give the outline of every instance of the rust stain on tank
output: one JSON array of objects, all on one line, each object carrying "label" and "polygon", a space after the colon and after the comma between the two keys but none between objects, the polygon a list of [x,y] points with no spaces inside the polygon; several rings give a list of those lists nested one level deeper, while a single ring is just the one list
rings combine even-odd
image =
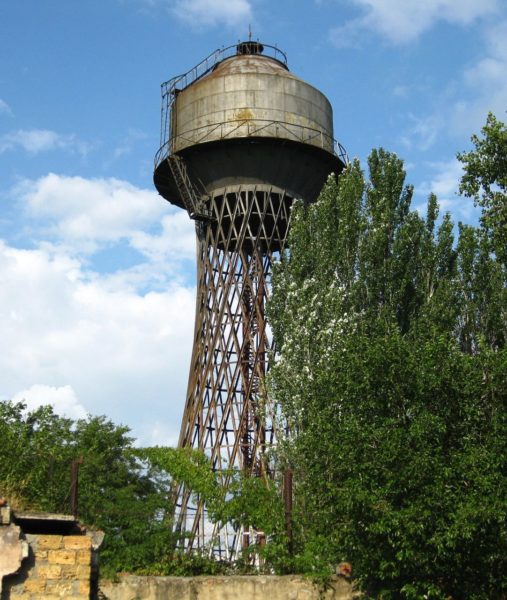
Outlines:
[{"label": "rust stain on tank", "polygon": [[249,109],[248,108],[244,108],[235,112],[235,120],[244,121],[253,120],[254,116],[253,112]]}]

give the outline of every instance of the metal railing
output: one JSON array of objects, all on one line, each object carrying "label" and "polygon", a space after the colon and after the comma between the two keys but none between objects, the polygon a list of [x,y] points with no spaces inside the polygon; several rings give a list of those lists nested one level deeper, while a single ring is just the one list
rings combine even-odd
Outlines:
[{"label": "metal railing", "polygon": [[205,125],[182,133],[166,141],[160,148],[155,157],[155,168],[176,150],[182,147],[212,141],[222,140],[234,137],[262,137],[291,140],[319,147],[337,155],[344,164],[348,164],[349,160],[346,150],[340,143],[327,134],[320,130],[297,124],[279,121],[263,119],[240,119]]}]

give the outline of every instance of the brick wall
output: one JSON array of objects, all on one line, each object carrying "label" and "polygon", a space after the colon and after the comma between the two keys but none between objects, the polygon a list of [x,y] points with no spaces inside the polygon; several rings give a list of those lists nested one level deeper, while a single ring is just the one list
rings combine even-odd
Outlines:
[{"label": "brick wall", "polygon": [[91,538],[87,536],[71,536],[32,534],[25,534],[30,547],[30,554],[18,574],[4,578],[2,600],[58,600],[65,598],[76,600],[88,600],[90,595],[91,558],[92,554]]}]

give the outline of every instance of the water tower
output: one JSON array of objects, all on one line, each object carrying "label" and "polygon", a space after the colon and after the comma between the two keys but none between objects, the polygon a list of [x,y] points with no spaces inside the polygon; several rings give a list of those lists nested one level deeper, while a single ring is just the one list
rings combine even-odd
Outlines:
[{"label": "water tower", "polygon": [[[263,385],[273,344],[265,314],[273,262],[285,245],[293,200],[301,199],[308,203],[316,199],[329,173],[340,173],[347,159],[343,148],[333,140],[332,106],[322,93],[289,72],[285,54],[274,47],[250,41],[216,51],[185,74],[175,77],[162,85],[161,145],[155,160],[154,184],[161,195],[170,202],[186,210],[197,227],[197,293],[195,326],[187,395],[178,445],[201,449],[209,456],[217,473],[232,466],[252,475],[270,474],[266,453],[276,438],[275,416]],[[214,528],[207,520],[205,505],[180,486],[177,503],[176,527],[187,534],[184,544],[187,548],[204,547],[207,543],[221,558],[230,558],[240,546],[255,538],[256,533]]]}]

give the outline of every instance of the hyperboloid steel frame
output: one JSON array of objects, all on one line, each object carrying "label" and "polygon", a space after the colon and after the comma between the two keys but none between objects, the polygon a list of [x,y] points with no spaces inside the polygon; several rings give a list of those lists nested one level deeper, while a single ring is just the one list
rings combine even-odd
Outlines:
[{"label": "hyperboloid steel frame", "polygon": [[[269,292],[273,261],[285,244],[293,198],[283,190],[265,185],[238,185],[213,192],[208,202],[210,219],[196,223],[198,274],[196,316],[192,355],[186,402],[178,446],[200,449],[209,457],[223,484],[227,484],[227,469],[234,468],[253,475],[270,476],[270,466],[267,452],[276,439],[276,413],[265,392],[264,381],[273,344],[265,316],[265,307]],[[181,546],[188,549],[205,548],[222,559],[233,559],[245,540],[259,533],[234,530],[229,523],[220,527],[210,524],[204,503],[181,484],[176,493],[177,505],[175,517],[176,530],[183,533]]]}]

